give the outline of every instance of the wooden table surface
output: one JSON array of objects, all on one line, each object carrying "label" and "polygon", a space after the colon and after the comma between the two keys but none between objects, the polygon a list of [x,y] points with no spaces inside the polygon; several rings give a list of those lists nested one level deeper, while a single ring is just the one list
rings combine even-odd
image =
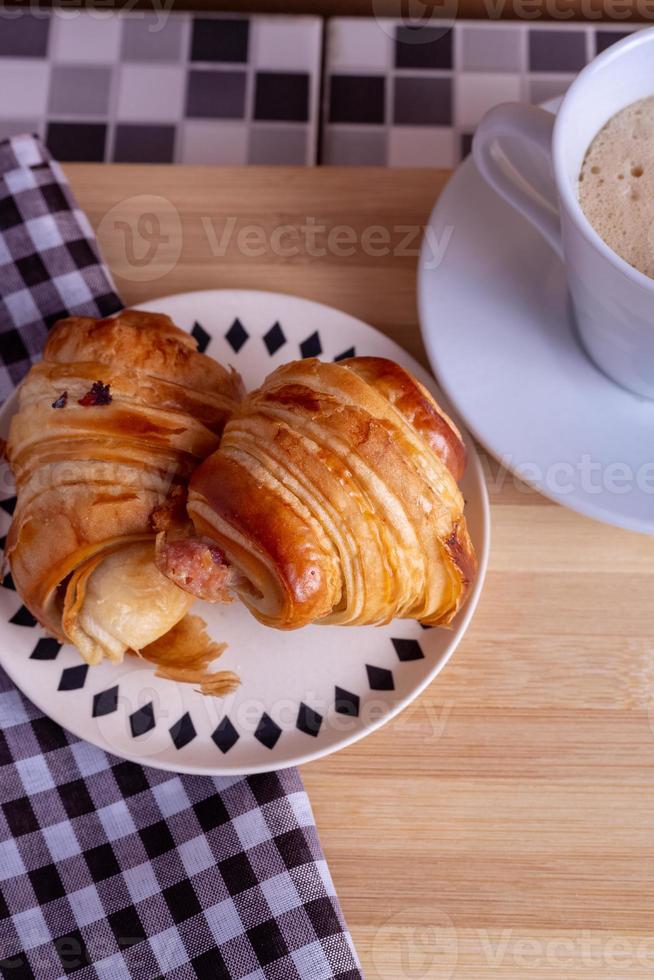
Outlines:
[{"label": "wooden table surface", "polygon": [[[329,864],[368,980],[414,980],[491,977],[500,980],[654,977],[654,549],[652,539],[592,522],[543,499],[485,457],[492,507],[492,547],[486,585],[471,627],[450,664],[410,708],[370,738],[302,770]],[[152,167],[72,165],[66,169],[83,208],[92,219],[124,300],[132,303],[169,293],[208,287],[270,288],[333,304],[377,326],[426,363],[418,329],[415,290],[418,235],[448,174],[431,170]]]}]

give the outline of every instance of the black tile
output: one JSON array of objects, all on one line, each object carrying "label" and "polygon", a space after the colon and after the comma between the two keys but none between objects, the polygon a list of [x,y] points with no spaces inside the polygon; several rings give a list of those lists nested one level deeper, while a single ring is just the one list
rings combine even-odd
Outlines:
[{"label": "black tile", "polygon": [[260,806],[281,798],[286,795],[285,790],[278,776],[275,772],[269,772],[267,773],[260,773],[247,777],[248,784],[257,802]]},{"label": "black tile", "polygon": [[17,837],[38,830],[39,824],[28,797],[21,797],[2,804],[2,809],[10,831],[13,837]]},{"label": "black tile", "polygon": [[394,682],[392,672],[387,669],[378,667],[371,665],[366,665],[369,685],[372,690],[387,691],[394,690]]},{"label": "black tile", "polygon": [[197,980],[232,980],[232,974],[228,969],[223,956],[217,948],[211,948],[191,960],[191,965],[195,973]]},{"label": "black tile", "polygon": [[40,191],[43,198],[49,211],[54,212],[52,213],[70,210],[71,205],[61,185],[54,183],[40,187]]},{"label": "black tile", "polygon": [[257,878],[247,856],[243,851],[219,862],[218,869],[229,892],[233,896],[252,887],[257,884]]},{"label": "black tile", "polygon": [[203,831],[207,833],[219,826],[223,825],[230,820],[229,814],[221,798],[217,793],[203,800],[195,803],[193,807],[196,817]]},{"label": "black tile", "polygon": [[89,665],[85,663],[64,669],[62,672],[58,686],[58,691],[72,691],[82,689],[84,686],[88,672]]},{"label": "black tile", "polygon": [[451,28],[441,28],[429,26],[397,26],[395,37],[395,67],[400,68],[433,69],[452,69],[452,40],[453,34]]},{"label": "black tile", "polygon": [[225,18],[217,19],[195,18],[193,22],[191,48],[191,61],[247,62],[248,58],[249,32],[249,21],[245,19]]},{"label": "black tile", "polygon": [[182,881],[163,890],[162,894],[170,912],[173,921],[177,924],[190,918],[201,911],[201,906],[192,884],[188,879]]},{"label": "black tile", "polygon": [[245,113],[245,97],[246,75],[244,71],[222,71],[193,69],[188,74],[188,79],[185,115],[190,118],[243,118]]},{"label": "black tile", "polygon": [[630,36],[632,32],[615,31],[609,30],[597,29],[595,32],[595,47],[597,55],[609,47],[626,37]]},{"label": "black tile", "polygon": [[34,627],[38,621],[36,619],[32,614],[25,606],[21,606],[10,619],[9,622],[15,625],[26,627]]},{"label": "black tile", "polygon": [[339,354],[334,358],[334,361],[337,362],[356,356],[355,347],[351,347]]},{"label": "black tile", "polygon": [[47,126],[46,145],[55,158],[60,161],[93,162],[104,162],[107,126],[105,124],[85,123],[52,122]]},{"label": "black tile", "polygon": [[54,751],[68,745],[68,739],[62,727],[50,719],[44,716],[34,719],[31,723],[32,731],[37,739],[40,747],[43,752]]},{"label": "black tile", "polygon": [[59,874],[54,864],[49,864],[28,872],[28,875],[39,905],[59,898],[65,894],[65,890]]},{"label": "black tile", "polygon": [[41,258],[38,254],[34,253],[19,259],[15,259],[14,263],[27,287],[31,287],[50,279],[50,275]]},{"label": "black tile", "polygon": [[261,967],[265,967],[288,954],[289,949],[276,920],[271,918],[247,930],[247,935],[257,958],[257,962]]},{"label": "black tile", "polygon": [[78,240],[66,243],[66,248],[76,268],[81,269],[98,263],[98,257],[87,239],[78,239]]},{"label": "black tile", "polygon": [[139,834],[147,854],[150,860],[174,849],[175,843],[170,830],[165,820],[161,820],[149,826],[140,829]]},{"label": "black tile", "polygon": [[401,76],[394,79],[394,123],[398,125],[450,125],[452,121],[452,81],[450,77]]},{"label": "black tile", "polygon": [[529,30],[529,69],[533,72],[574,72],[582,68],[586,62],[586,45],[585,32],[579,31],[537,30]]},{"label": "black tile", "polygon": [[112,767],[112,773],[114,777],[122,795],[126,797],[132,796],[149,788],[149,784],[146,776],[141,766],[135,763],[125,761],[117,764]]},{"label": "black tile", "polygon": [[320,730],[323,719],[322,715],[314,710],[303,702],[299,706],[296,727],[305,734],[316,737]]},{"label": "black tile", "polygon": [[338,934],[342,931],[342,926],[339,920],[332,900],[328,897],[321,897],[308,902],[303,906],[311,922],[314,931],[317,937],[321,939]]},{"label": "black tile", "polygon": [[124,949],[145,938],[146,933],[136,910],[132,905],[108,915],[107,919],[116,939],[119,949]]},{"label": "black tile", "polygon": [[10,572],[7,573],[2,581],[2,587],[11,591],[16,591],[14,582]]},{"label": "black tile", "polygon": [[249,335],[238,318],[236,318],[225,335],[225,338],[233,350],[238,353],[249,337]]},{"label": "black tile", "polygon": [[335,709],[338,713],[354,717],[359,716],[360,703],[360,699],[358,695],[336,686],[335,689]]},{"label": "black tile", "polygon": [[196,340],[197,346],[197,350],[201,353],[205,352],[211,340],[211,336],[202,326],[198,321],[195,321],[191,330],[191,336]]},{"label": "black tile", "polygon": [[114,162],[137,163],[172,163],[174,159],[174,153],[176,129],[175,125],[140,124],[117,124],[116,129],[113,156]]},{"label": "black tile", "polygon": [[3,499],[0,503],[0,507],[6,514],[13,515],[17,502],[17,498],[18,497],[14,496]]},{"label": "black tile", "polygon": [[93,700],[92,717],[101,717],[117,711],[119,687],[116,685],[108,689],[102,691],[95,694]]},{"label": "black tile", "polygon": [[268,352],[272,357],[286,342],[286,338],[279,322],[275,322],[271,328],[263,336],[264,343]]},{"label": "black tile", "polygon": [[22,216],[15,202],[12,197],[5,197],[0,203],[0,232],[16,226],[22,222]]},{"label": "black tile", "polygon": [[385,76],[332,75],[330,81],[329,110],[329,122],[336,123],[384,124],[385,115]]},{"label": "black tile", "polygon": [[473,133],[462,133],[460,136],[460,154],[462,159],[468,156],[472,150]]},{"label": "black tile", "polygon": [[169,729],[171,738],[176,748],[180,750],[188,744],[196,737],[197,733],[193,723],[189,712],[187,712]]},{"label": "black tile", "polygon": [[297,828],[275,837],[275,843],[278,849],[286,867],[290,869],[313,862],[314,858],[310,849],[304,832],[302,828]]},{"label": "black tile", "polygon": [[239,735],[229,718],[226,715],[218,724],[211,737],[214,742],[223,754],[227,753],[239,739]]},{"label": "black tile", "polygon": [[301,354],[303,358],[319,356],[322,352],[322,348],[320,338],[318,333],[316,330],[299,345]]},{"label": "black tile", "polygon": [[254,736],[260,743],[269,749],[272,750],[281,736],[281,729],[268,714],[264,712],[255,731]]},{"label": "black tile", "polygon": [[94,811],[95,806],[86,786],[84,780],[80,778],[58,786],[58,791],[64,807],[69,818],[72,819]]},{"label": "black tile", "polygon": [[84,857],[93,881],[97,883],[120,873],[120,866],[112,848],[109,843],[105,843],[84,851]]},{"label": "black tile", "polygon": [[129,716],[130,726],[132,736],[136,738],[145,734],[154,728],[156,723],[154,715],[153,703],[150,702],[138,709]]},{"label": "black tile", "polygon": [[90,962],[89,953],[87,949],[85,940],[79,929],[58,937],[54,941],[54,946],[60,960],[64,974],[72,974],[84,967]]},{"label": "black tile", "polygon": [[255,83],[255,96],[254,119],[259,120],[306,122],[309,117],[309,74],[301,72],[257,72]]},{"label": "black tile", "polygon": [[392,638],[391,641],[399,659],[402,662],[424,659],[424,655],[419,643],[415,639],[396,638]]},{"label": "black tile", "polygon": [[43,58],[47,56],[49,31],[51,18],[46,16],[33,16],[29,10],[18,11],[19,17],[3,18],[0,33],[0,56],[7,56],[13,58],[33,57],[38,58]]}]

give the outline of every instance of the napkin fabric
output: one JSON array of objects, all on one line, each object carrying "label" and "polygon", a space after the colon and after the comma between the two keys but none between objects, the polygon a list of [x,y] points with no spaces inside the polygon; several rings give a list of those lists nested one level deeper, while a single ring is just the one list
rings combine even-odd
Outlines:
[{"label": "napkin fabric", "polygon": [[[8,980],[61,980],[69,975],[80,980],[224,980],[362,980],[359,965],[317,836],[310,805],[297,770],[234,778],[180,776],[121,760],[67,733],[24,698],[0,667],[0,975]],[[0,144],[0,389],[3,400],[38,355],[49,327],[65,314],[106,315],[122,307],[100,256],[88,221],[76,205],[62,172],[36,137],[20,136]]]}]

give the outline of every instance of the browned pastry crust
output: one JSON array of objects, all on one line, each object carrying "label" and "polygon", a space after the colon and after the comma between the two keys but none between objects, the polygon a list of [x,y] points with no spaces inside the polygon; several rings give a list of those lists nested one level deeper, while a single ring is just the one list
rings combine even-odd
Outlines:
[{"label": "browned pastry crust", "polygon": [[[222,429],[243,392],[239,376],[197,351],[195,341],[165,316],[128,310],[109,319],[71,318],[58,322],[49,336],[41,362],[31,368],[19,391],[19,410],[12,420],[6,453],[16,480],[17,504],[6,546],[16,588],[37,619],[60,639],[72,638],[89,662],[105,655],[120,659],[119,644],[87,637],[79,614],[86,592],[100,573],[103,560],[118,552],[131,555],[134,601],[143,603],[145,617],[150,616],[150,632],[156,631],[155,607],[158,601],[163,622],[171,604],[182,609],[170,583],[153,568],[155,529],[151,522],[152,511],[165,505],[170,490],[183,486],[194,467],[217,447]],[[116,566],[107,585],[114,588],[120,580],[120,564],[114,557],[110,567]],[[131,597],[123,596],[126,616]],[[126,548],[142,543],[148,550]]]},{"label": "browned pastry crust", "polygon": [[457,483],[465,467],[465,449],[459,432],[426,389],[404,369],[383,358],[353,358],[334,364],[311,359],[286,364],[268,377],[260,389],[250,394],[225,429],[220,448],[197,469],[190,483],[188,510],[198,534],[211,538],[238,573],[233,588],[261,622],[285,630],[312,623],[353,625],[384,623],[395,617],[415,618],[426,624],[448,624],[463,603],[475,574],[476,560],[463,513],[464,502]]}]

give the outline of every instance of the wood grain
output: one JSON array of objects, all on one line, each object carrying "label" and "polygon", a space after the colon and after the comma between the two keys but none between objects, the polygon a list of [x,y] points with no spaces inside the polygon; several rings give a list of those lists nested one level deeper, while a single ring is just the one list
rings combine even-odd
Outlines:
[{"label": "wood grain", "polygon": [[[329,864],[368,980],[480,980],[594,980],[654,977],[654,800],[651,785],[654,775],[654,550],[651,539],[591,522],[545,500],[485,458],[492,500],[493,541],[487,584],[471,628],[450,664],[422,697],[393,722],[365,741],[303,770]],[[78,165],[66,167],[81,204],[97,228],[123,295],[129,303],[181,290],[218,286],[276,289],[331,303],[373,323],[425,362],[418,331],[414,289],[416,255],[373,256],[362,251],[361,233],[373,223],[387,229],[392,239],[397,224],[422,227],[447,174],[435,171],[172,168]],[[159,278],[136,282],[113,220],[133,225],[144,211],[138,195],[155,194],[170,203],[151,210],[172,235],[171,204],[181,220],[181,255],[172,269],[154,261]],[[328,230],[341,223],[353,229],[357,240],[353,256],[276,255],[268,239],[282,223],[298,228],[312,216]],[[222,256],[213,255],[201,220],[209,215],[219,232],[228,218],[262,227],[268,244],[259,258],[246,257],[232,239]]]}]

